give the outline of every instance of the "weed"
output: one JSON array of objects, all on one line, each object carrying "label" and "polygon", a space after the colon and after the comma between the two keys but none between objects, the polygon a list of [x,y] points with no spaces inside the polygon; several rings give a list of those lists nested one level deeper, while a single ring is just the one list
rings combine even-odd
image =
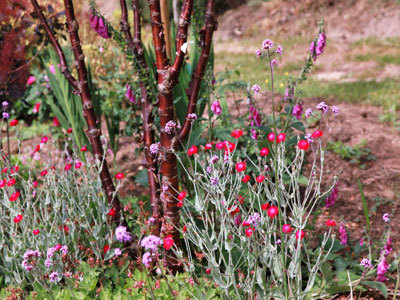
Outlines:
[{"label": "weed", "polygon": [[327,149],[340,156],[342,158],[348,160],[352,163],[357,165],[363,169],[366,167],[364,163],[368,161],[376,160],[376,156],[372,154],[371,149],[367,147],[367,140],[362,140],[361,142],[353,147],[345,145],[340,141],[332,142],[328,142]]}]

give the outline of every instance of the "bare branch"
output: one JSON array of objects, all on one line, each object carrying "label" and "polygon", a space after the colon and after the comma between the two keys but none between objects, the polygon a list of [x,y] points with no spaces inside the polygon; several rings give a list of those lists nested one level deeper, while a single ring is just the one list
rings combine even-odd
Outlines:
[{"label": "bare branch", "polygon": [[217,24],[214,18],[215,10],[215,0],[208,0],[207,3],[205,19],[205,31],[204,36],[203,47],[196,69],[193,74],[188,93],[189,102],[185,121],[179,134],[179,139],[184,140],[188,135],[190,131],[191,125],[191,120],[188,119],[188,115],[196,112],[196,107],[198,96],[200,90],[201,84],[206,68],[212,43],[213,34],[216,29]]},{"label": "bare branch", "polygon": [[53,33],[48,24],[46,19],[41,11],[41,10],[36,0],[31,0],[32,5],[40,20],[43,27],[44,27],[47,34],[49,38],[51,43],[55,49],[58,55],[60,62],[60,67],[61,71],[64,75],[67,81],[72,85],[74,89],[79,90],[78,86],[77,81],[72,75],[69,70],[66,60],[65,56],[60,45],[55,37],[54,33]]}]

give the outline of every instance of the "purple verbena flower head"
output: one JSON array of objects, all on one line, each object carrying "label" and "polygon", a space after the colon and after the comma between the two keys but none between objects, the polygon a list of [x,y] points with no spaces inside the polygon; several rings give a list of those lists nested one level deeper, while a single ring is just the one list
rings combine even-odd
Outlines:
[{"label": "purple verbena flower head", "polygon": [[22,265],[25,269],[25,270],[29,272],[33,269],[33,265],[29,264],[30,263],[26,260],[23,260]]},{"label": "purple verbena flower head", "polygon": [[256,50],[256,57],[259,58],[263,55],[262,54],[261,50],[257,49],[259,50]]},{"label": "purple verbena flower head", "polygon": [[254,93],[254,95],[257,95],[261,89],[259,85],[258,84],[254,84],[251,88],[251,89]]},{"label": "purple verbena flower head", "polygon": [[9,118],[9,114],[7,112],[3,112],[2,114],[2,118],[6,120],[7,119]]},{"label": "purple verbena flower head", "polygon": [[272,59],[271,62],[271,68],[274,68],[278,66],[278,63],[276,59]]},{"label": "purple verbena flower head", "polygon": [[211,166],[207,166],[206,171],[207,173],[211,173],[212,171],[212,167]]},{"label": "purple verbena flower head", "polygon": [[297,103],[293,108],[293,112],[291,113],[295,116],[297,120],[300,120],[303,112],[303,108],[301,104],[299,103]]},{"label": "purple verbena flower head", "polygon": [[190,113],[192,114],[188,114],[187,118],[190,120],[197,120],[198,118],[196,114],[194,113]]},{"label": "purple verbena flower head", "polygon": [[58,274],[58,272],[53,272],[49,275],[49,279],[51,283],[53,283],[59,281]]},{"label": "purple verbena flower head", "polygon": [[124,226],[119,226],[116,228],[115,235],[117,240],[121,242],[127,242],[131,241],[132,237],[130,233],[128,231],[127,233],[127,228]]},{"label": "purple verbena flower head", "polygon": [[311,108],[307,108],[309,109],[306,109],[305,113],[305,117],[308,118],[312,115],[313,110]]},{"label": "purple verbena flower head", "polygon": [[279,44],[276,50],[276,53],[280,55],[282,55],[282,53],[283,47],[280,45]]},{"label": "purple verbena flower head", "polygon": [[209,159],[209,163],[212,164],[216,163],[219,159],[219,156],[215,155],[214,155]]},{"label": "purple verbena flower head", "polygon": [[150,235],[142,239],[141,244],[141,246],[147,250],[149,250],[152,252],[158,251],[157,250],[158,246],[162,244],[162,239],[154,235]]},{"label": "purple verbena flower head", "polygon": [[247,220],[246,219],[247,223],[248,223],[254,226],[258,226],[256,225],[261,221],[261,217],[259,213],[255,212],[257,213],[255,213],[249,216]]},{"label": "purple verbena flower head", "polygon": [[215,186],[217,186],[219,182],[218,178],[216,177],[211,177],[210,179],[210,183]]},{"label": "purple verbena flower head", "polygon": [[53,264],[51,260],[50,259],[46,259],[44,264],[46,268],[50,268]]},{"label": "purple verbena flower head", "polygon": [[7,101],[3,101],[2,103],[2,107],[5,108],[6,108],[10,105],[9,104]]},{"label": "purple verbena flower head", "polygon": [[165,126],[165,132],[168,134],[172,134],[173,130],[177,127],[175,122],[172,120],[170,121],[168,121]]},{"label": "purple verbena flower head", "polygon": [[371,268],[372,266],[372,265],[369,259],[367,258],[363,258],[360,263],[360,265],[364,267],[365,268]]},{"label": "purple verbena flower head", "polygon": [[115,248],[114,252],[114,256],[120,256],[122,253],[123,252],[119,249],[121,248]]},{"label": "purple verbena flower head", "polygon": [[238,214],[236,214],[234,218],[234,223],[236,227],[239,227],[242,223],[242,219],[240,213]]},{"label": "purple verbena flower head", "polygon": [[339,108],[336,106],[332,106],[331,108],[334,115],[337,115],[339,112]]},{"label": "purple verbena flower head", "polygon": [[262,44],[262,48],[266,50],[271,49],[273,46],[273,42],[269,39],[267,39],[263,41]]},{"label": "purple verbena flower head", "polygon": [[65,245],[61,247],[60,250],[63,254],[67,254],[68,252],[68,247]]},{"label": "purple verbena flower head", "polygon": [[387,223],[388,222],[390,221],[389,215],[390,214],[386,213],[382,216],[383,221]]},{"label": "purple verbena flower head", "polygon": [[305,136],[305,140],[306,139],[309,144],[310,142],[310,144],[314,142],[314,138],[313,140],[312,135],[311,133],[307,133]]},{"label": "purple verbena flower head", "polygon": [[150,145],[149,150],[151,154],[156,155],[158,152],[160,148],[160,143],[158,142],[159,143],[154,143]]},{"label": "purple verbena flower head", "polygon": [[213,102],[211,106],[211,110],[214,114],[219,115],[221,115],[222,111],[221,105],[220,104],[218,100],[217,100]]},{"label": "purple verbena flower head", "polygon": [[316,107],[319,110],[323,111],[324,115],[325,114],[327,113],[329,108],[327,104],[324,102],[319,103]]},{"label": "purple verbena flower head", "polygon": [[146,252],[146,254],[145,252],[142,258],[142,262],[147,268],[150,267],[150,263],[151,263],[153,259],[152,258],[152,254],[150,252]]}]

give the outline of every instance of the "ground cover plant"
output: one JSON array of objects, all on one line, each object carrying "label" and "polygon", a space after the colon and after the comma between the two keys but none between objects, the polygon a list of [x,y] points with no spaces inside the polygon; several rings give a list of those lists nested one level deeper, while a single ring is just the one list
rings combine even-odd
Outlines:
[{"label": "ground cover plant", "polygon": [[[0,203],[0,295],[6,299],[328,299],[342,296],[351,299],[366,297],[397,299],[399,292],[399,257],[396,248],[396,201],[377,196],[371,205],[366,181],[354,178],[361,208],[357,217],[364,224],[356,229],[346,222],[347,214],[338,215],[340,198],[346,185],[345,169],[332,168],[331,154],[366,173],[381,156],[373,149],[377,138],[373,136],[348,146],[347,140],[335,138],[335,125],[347,112],[345,107],[329,98],[310,101],[306,96],[322,94],[311,72],[321,70],[330,45],[325,23],[320,20],[302,47],[299,38],[287,43],[284,37],[264,38],[251,46],[255,51],[238,56],[246,66],[244,70],[237,66],[218,71],[218,56],[213,38],[218,26],[215,11],[218,1],[183,0],[179,11],[168,6],[168,1],[120,1],[117,14],[105,10],[101,3],[89,0],[85,5],[69,0],[58,3],[31,0],[29,5],[23,1],[0,7],[1,12],[11,12],[14,17],[1,24],[0,49],[9,58],[10,42],[29,37],[14,60],[10,59],[2,74],[1,97],[2,109]],[[396,53],[391,50],[379,60],[380,68],[396,63]],[[284,64],[292,48],[303,47],[301,59]],[[124,169],[124,162],[143,161],[133,169]],[[353,56],[363,63],[372,57],[368,54]],[[345,85],[338,83],[327,88],[339,91]],[[265,5],[254,1],[249,7]],[[28,26],[26,31],[19,30],[21,25]],[[395,126],[396,117],[391,121],[385,121]],[[380,227],[380,236],[373,234]]]}]

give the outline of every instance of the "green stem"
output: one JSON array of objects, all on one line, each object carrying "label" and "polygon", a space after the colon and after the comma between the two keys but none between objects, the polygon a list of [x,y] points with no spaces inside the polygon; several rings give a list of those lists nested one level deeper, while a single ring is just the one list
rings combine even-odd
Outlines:
[{"label": "green stem", "polygon": [[[271,64],[271,55],[268,49],[268,56],[271,78],[271,82],[272,102],[272,106],[273,124],[275,133],[274,150],[275,154],[274,159],[275,186],[277,200],[279,217],[279,229],[281,237],[283,237],[282,224],[282,216],[280,199],[279,195],[278,172],[278,146],[276,140],[278,132],[277,131],[277,127],[275,114],[274,91],[274,79],[273,68]],[[288,288],[286,278],[286,271],[285,273],[286,261],[285,252],[282,250],[285,248],[284,241],[285,240],[281,240],[281,260],[283,271],[283,278],[285,298],[288,299]]]}]

